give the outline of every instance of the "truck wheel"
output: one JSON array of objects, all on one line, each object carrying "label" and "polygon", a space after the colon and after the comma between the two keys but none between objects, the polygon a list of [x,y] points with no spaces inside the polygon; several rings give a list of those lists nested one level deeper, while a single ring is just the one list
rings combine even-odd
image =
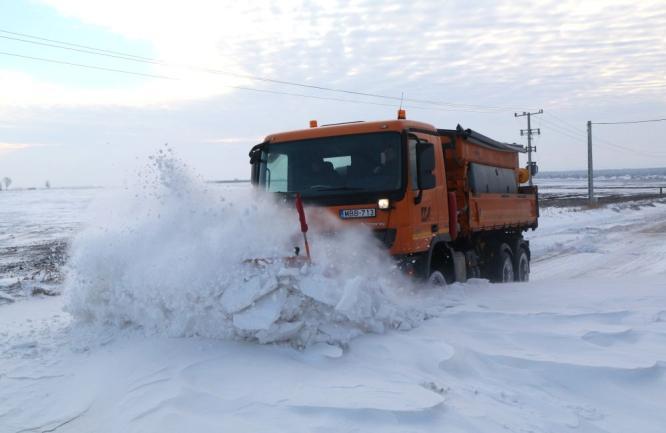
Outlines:
[{"label": "truck wheel", "polygon": [[512,256],[510,247],[506,244],[501,244],[499,248],[496,262],[495,267],[495,282],[509,282],[514,281],[514,269]]},{"label": "truck wheel", "polygon": [[439,270],[435,270],[433,271],[432,271],[427,281],[428,285],[438,287],[444,287],[447,285],[446,280],[442,272],[438,271]]},{"label": "truck wheel", "polygon": [[529,281],[530,267],[529,261],[529,257],[525,248],[524,247],[520,247],[518,255],[516,262],[516,272],[515,277],[516,281],[525,282]]}]

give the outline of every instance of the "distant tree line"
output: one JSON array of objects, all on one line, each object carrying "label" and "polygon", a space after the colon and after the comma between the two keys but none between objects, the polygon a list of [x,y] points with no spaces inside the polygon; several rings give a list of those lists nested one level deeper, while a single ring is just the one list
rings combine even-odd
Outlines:
[{"label": "distant tree line", "polygon": [[[5,177],[0,180],[0,191],[4,190],[3,189],[3,185],[4,183],[4,188],[5,190],[9,189],[9,188],[12,183],[12,179],[8,177]],[[45,185],[46,190],[51,188],[51,184],[49,180],[46,180]]]}]

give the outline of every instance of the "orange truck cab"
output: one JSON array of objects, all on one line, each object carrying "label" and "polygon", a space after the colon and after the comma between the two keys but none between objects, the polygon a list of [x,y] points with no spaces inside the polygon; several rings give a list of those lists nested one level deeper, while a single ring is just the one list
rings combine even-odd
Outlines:
[{"label": "orange truck cab", "polygon": [[530,249],[528,241],[523,239],[522,232],[538,227],[538,200],[536,187],[520,186],[519,178],[525,179],[525,169],[519,168],[518,153],[524,151],[522,146],[498,142],[468,129],[438,129],[429,124],[405,119],[403,114],[398,120],[344,123],[319,127],[312,121],[311,128],[268,135],[263,142],[253,147],[250,153],[252,183],[259,188],[291,198],[299,192],[309,212],[330,212],[343,223],[368,225],[405,271],[436,284],[464,281],[470,277],[484,277],[496,282],[525,281],[529,278]]}]

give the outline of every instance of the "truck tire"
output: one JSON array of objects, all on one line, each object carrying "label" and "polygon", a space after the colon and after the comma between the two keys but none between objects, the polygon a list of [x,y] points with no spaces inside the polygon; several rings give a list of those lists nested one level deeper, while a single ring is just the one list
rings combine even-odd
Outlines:
[{"label": "truck tire", "polygon": [[515,266],[515,281],[525,282],[529,281],[530,267],[530,262],[528,253],[525,247],[521,246],[518,250],[514,266]]},{"label": "truck tire", "polygon": [[510,248],[506,243],[501,243],[498,249],[494,266],[494,282],[502,283],[505,282],[510,282],[514,281],[514,267],[511,247]]}]

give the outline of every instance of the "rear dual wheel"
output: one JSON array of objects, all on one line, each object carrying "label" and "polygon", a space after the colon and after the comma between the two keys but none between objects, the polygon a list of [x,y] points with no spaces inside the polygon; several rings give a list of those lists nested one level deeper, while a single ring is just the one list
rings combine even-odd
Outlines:
[{"label": "rear dual wheel", "polygon": [[512,252],[509,246],[505,244],[502,244],[499,249],[497,258],[496,267],[496,282],[510,282],[514,281],[514,270]]},{"label": "rear dual wheel", "polygon": [[530,267],[529,256],[525,247],[521,246],[518,250],[518,254],[516,258],[515,265],[515,280],[517,281],[524,282],[529,281]]},{"label": "rear dual wheel", "polygon": [[529,281],[529,275],[530,271],[529,262],[529,256],[527,250],[523,245],[519,246],[515,252],[511,250],[510,246],[503,242],[499,247],[496,257],[494,273],[494,281],[503,283],[517,281],[522,282]]},{"label": "rear dual wheel", "polygon": [[[499,245],[492,268],[491,278],[493,282],[501,283],[514,282],[514,281],[523,282],[529,281],[530,267],[528,250],[526,246],[523,242],[518,242],[515,252],[506,242]],[[447,282],[443,272],[438,269],[432,269],[427,280],[427,285],[438,287],[445,287]]]}]

